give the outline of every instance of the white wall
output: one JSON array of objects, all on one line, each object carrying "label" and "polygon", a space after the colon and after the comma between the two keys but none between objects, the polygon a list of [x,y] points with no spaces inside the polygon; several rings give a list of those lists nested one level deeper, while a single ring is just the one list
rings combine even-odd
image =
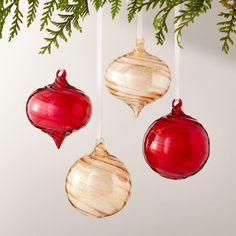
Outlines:
[{"label": "white wall", "polygon": [[[104,136],[108,150],[125,162],[131,173],[133,184],[132,197],[124,210],[113,217],[98,220],[80,215],[68,203],[64,190],[65,175],[73,162],[81,156],[90,152],[94,145],[96,136],[95,111],[89,124],[83,129],[67,138],[64,142],[60,151],[56,149],[52,139],[30,125],[25,114],[25,104],[28,97],[35,89],[50,83],[54,80],[56,69],[62,67],[67,69],[69,82],[83,90],[90,96],[95,108],[96,90],[96,16],[93,12],[85,21],[83,34],[75,32],[67,44],[61,43],[61,50],[54,50],[52,55],[41,56],[36,53],[42,44],[43,33],[39,33],[35,24],[30,30],[23,30],[13,42],[8,44],[6,39],[0,42],[0,79],[1,83],[0,102],[1,111],[0,122],[1,135],[0,154],[0,236],[75,236],[79,235],[88,236],[130,235],[167,236],[236,236],[235,218],[236,214],[236,194],[235,185],[236,173],[235,169],[236,163],[235,153],[236,127],[235,121],[236,51],[235,45],[228,56],[221,53],[218,39],[220,35],[215,25],[219,19],[217,15],[219,8],[217,2],[211,11],[197,20],[196,24],[185,30],[183,41],[185,49],[181,51],[181,95],[183,99],[185,112],[200,120],[208,131],[211,139],[211,153],[208,163],[199,174],[183,181],[173,181],[162,178],[150,170],[142,156],[142,139],[147,127],[156,119],[170,111],[174,92],[173,84],[168,94],[162,99],[146,107],[142,112],[139,119],[135,120],[129,107],[113,97],[104,89]],[[104,67],[116,57],[131,50],[134,46],[136,26],[135,22],[128,25],[124,11],[113,22],[107,10],[104,14]],[[165,60],[173,70],[173,34],[171,25],[165,46],[156,47],[152,25],[153,14],[145,14],[144,31],[147,50]]]}]

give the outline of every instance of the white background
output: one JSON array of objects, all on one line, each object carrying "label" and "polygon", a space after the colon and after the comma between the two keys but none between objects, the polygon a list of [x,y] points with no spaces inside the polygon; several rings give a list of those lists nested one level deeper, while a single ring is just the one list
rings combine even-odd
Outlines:
[{"label": "white background", "polygon": [[[220,10],[219,4],[215,3],[212,10],[200,18],[184,32],[183,44],[185,49],[181,51],[181,96],[184,102],[185,112],[198,119],[208,131],[211,141],[211,154],[208,162],[202,171],[195,176],[182,181],[173,181],[162,178],[151,170],[145,162],[142,153],[142,139],[147,128],[157,118],[170,112],[174,91],[174,82],[166,96],[160,100],[145,107],[138,120],[135,120],[129,107],[113,97],[104,89],[103,132],[108,150],[125,162],[132,176],[133,190],[128,205],[117,215],[103,219],[95,219],[81,215],[69,205],[64,190],[65,177],[68,169],[79,157],[90,152],[94,146],[96,137],[96,17],[93,11],[85,21],[83,34],[75,32],[67,44],[61,43],[61,50],[54,50],[51,55],[39,56],[37,52],[43,43],[42,37],[46,34],[40,33],[36,24],[29,30],[23,29],[19,36],[10,45],[6,38],[0,42],[0,79],[1,83],[0,98],[0,131],[0,236],[7,236],[111,236],[147,235],[152,236],[236,236],[236,192],[235,188],[236,172],[235,142],[236,138],[236,126],[235,122],[236,50],[235,45],[228,56],[221,53],[219,39],[221,37],[215,24],[221,19],[216,15]],[[56,70],[62,67],[67,70],[69,82],[87,93],[93,102],[94,110],[90,123],[83,129],[65,139],[61,149],[57,150],[51,138],[29,124],[25,112],[25,104],[29,95],[36,89],[52,82],[55,77]],[[124,8],[115,21],[112,21],[107,8],[104,13],[104,49],[103,53],[104,69],[113,59],[133,49],[136,35],[136,23],[128,24],[126,18],[126,12]],[[173,71],[174,67],[173,26],[170,26],[165,46],[155,46],[155,33],[152,26],[153,13],[144,14],[144,32],[147,50],[165,60]]]}]

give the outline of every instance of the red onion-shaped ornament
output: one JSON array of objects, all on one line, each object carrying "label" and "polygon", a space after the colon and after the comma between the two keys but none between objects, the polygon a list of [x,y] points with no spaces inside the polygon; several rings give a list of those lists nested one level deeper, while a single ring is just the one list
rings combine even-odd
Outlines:
[{"label": "red onion-shaped ornament", "polygon": [[30,96],[27,102],[26,109],[27,115],[29,120],[35,127],[40,129],[44,132],[51,136],[54,140],[57,147],[59,149],[65,137],[69,135],[73,132],[80,129],[87,124],[90,119],[91,115],[92,107],[91,102],[88,96],[82,91],[68,84],[66,77],[66,70],[58,70],[56,76],[55,82],[46,86],[46,87],[38,89]]},{"label": "red onion-shaped ornament", "polygon": [[153,170],[162,176],[174,180],[186,178],[195,174],[203,167],[208,159],[210,151],[210,144],[208,135],[205,129],[197,120],[185,114],[182,110],[182,99],[178,100],[174,100],[172,104],[172,112],[169,114],[155,121],[148,129],[144,137],[143,150],[146,161]]}]

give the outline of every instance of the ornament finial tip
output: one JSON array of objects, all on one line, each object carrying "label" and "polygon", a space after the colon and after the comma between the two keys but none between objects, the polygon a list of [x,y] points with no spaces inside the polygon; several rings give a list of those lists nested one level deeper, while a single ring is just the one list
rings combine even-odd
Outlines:
[{"label": "ornament finial tip", "polygon": [[134,114],[135,118],[138,118],[141,111],[140,109],[132,109]]},{"label": "ornament finial tip", "polygon": [[65,138],[65,135],[64,134],[56,133],[54,134],[50,134],[50,135],[53,139],[58,149],[60,149],[61,146]]},{"label": "ornament finial tip", "polygon": [[135,118],[139,118],[138,117],[143,107],[143,105],[139,104],[129,104],[129,105],[132,110],[134,114]]}]

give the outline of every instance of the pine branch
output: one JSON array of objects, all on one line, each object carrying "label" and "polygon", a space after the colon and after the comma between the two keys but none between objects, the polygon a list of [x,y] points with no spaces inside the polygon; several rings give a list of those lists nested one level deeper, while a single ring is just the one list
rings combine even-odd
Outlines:
[{"label": "pine branch", "polygon": [[95,8],[97,11],[105,4],[106,0],[92,0],[92,4]]},{"label": "pine branch", "polygon": [[58,9],[62,10],[62,11],[67,8],[69,4],[69,0],[59,0],[58,3]]},{"label": "pine branch", "polygon": [[180,15],[178,15],[175,19],[174,23],[176,24],[179,23],[177,29],[176,28],[177,36],[177,40],[180,47],[182,48],[181,42],[180,41],[182,34],[183,29],[188,26],[189,26],[190,23],[194,23],[195,19],[204,13],[206,13],[210,8],[211,10],[211,1],[213,0],[189,0],[184,4],[185,8],[186,9],[180,10]]},{"label": "pine branch", "polygon": [[5,8],[4,10],[4,5],[3,1],[1,2],[0,3],[0,38],[2,38],[2,32],[4,25],[5,21],[5,17],[4,15],[5,13],[4,12]]},{"label": "pine branch", "polygon": [[50,37],[44,38],[48,44],[40,49],[40,54],[44,54],[46,52],[51,53],[51,49],[52,45],[55,45],[56,48],[59,48],[58,38],[60,38],[67,42],[67,38],[65,35],[64,30],[67,31],[69,36],[71,35],[72,31],[71,26],[73,18],[73,15],[67,15],[69,16],[64,15],[60,15],[60,17],[65,19],[67,19],[62,22],[58,23],[59,22],[51,22],[59,29],[55,30],[47,29],[47,32],[53,37]]},{"label": "pine branch", "polygon": [[[82,20],[84,20],[84,19],[88,14],[89,16],[89,10],[88,1],[86,0],[79,0],[80,8],[78,12],[77,13],[78,17],[77,15],[75,19],[79,17],[79,15]],[[80,27],[76,27],[79,25],[75,23],[77,22],[75,22],[73,23],[75,28],[78,30],[80,30]],[[103,5],[105,2],[104,0]]]},{"label": "pine branch", "polygon": [[[157,44],[163,44],[165,40],[165,34],[168,33],[167,19],[172,9],[174,9],[174,7],[184,2],[184,0],[180,0],[176,1],[171,1],[164,3],[163,1],[159,1],[155,3],[153,7],[157,5],[159,2],[161,10],[156,14],[153,21],[153,25],[154,27],[157,31],[156,36]],[[161,8],[162,7],[164,8]]]},{"label": "pine branch", "polygon": [[110,0],[111,6],[111,11],[112,19],[114,19],[119,12],[122,5],[122,0]]},{"label": "pine branch", "polygon": [[39,5],[39,1],[37,0],[28,0],[29,8],[28,6],[27,22],[27,27],[29,27],[34,21],[36,17],[36,13]]},{"label": "pine branch", "polygon": [[44,3],[44,7],[43,9],[44,11],[42,15],[41,22],[40,30],[42,31],[48,24],[51,19],[53,13],[58,6],[57,5],[57,1],[55,0],[51,0],[49,1]]},{"label": "pine branch", "polygon": [[2,0],[0,8],[0,39],[2,39],[2,34],[3,30],[6,20],[6,19],[11,12],[12,7],[14,6],[14,2],[9,5],[6,7],[4,7],[4,4]]},{"label": "pine branch", "polygon": [[222,51],[228,54],[230,49],[230,45],[233,45],[234,43],[232,37],[232,33],[236,34],[236,9],[232,9],[234,10],[230,10],[229,13],[220,13],[219,16],[221,16],[225,18],[227,20],[218,23],[219,27],[220,25],[219,31],[224,34],[226,35],[219,40],[223,42],[222,49]]},{"label": "pine branch", "polygon": [[14,10],[13,20],[12,24],[10,28],[10,32],[9,41],[10,41],[17,35],[20,30],[20,24],[23,24],[23,15],[19,8],[19,0],[15,0],[17,1],[14,1],[15,11]]},{"label": "pine branch", "polygon": [[132,0],[128,5],[128,9],[127,7],[128,13],[128,21],[131,22],[134,18],[137,12],[139,12],[145,4],[144,1],[145,0]]},{"label": "pine branch", "polygon": [[165,0],[153,0],[146,2],[144,5],[146,9],[147,12],[151,7],[152,9],[157,8],[155,7],[159,5],[160,10],[161,9],[165,3],[167,1]]},{"label": "pine branch", "polygon": [[[164,44],[168,30],[167,22],[175,6],[182,4],[183,7],[173,22],[178,25],[176,30],[178,43],[181,48],[180,40],[182,36],[183,30],[191,24],[195,22],[196,18],[207,12],[211,7],[212,0],[131,0],[127,7],[128,13],[128,21],[131,22],[134,18],[136,14],[142,10],[148,11],[153,10],[157,11],[153,21],[153,26],[156,31],[156,36],[157,44]],[[53,45],[59,47],[60,39],[66,42],[71,35],[73,28],[82,31],[80,24],[89,14],[88,0],[45,0],[43,6],[43,12],[40,18],[40,30],[45,29],[49,36],[45,38],[46,45],[41,48],[40,53],[44,55],[45,51],[50,53]],[[234,41],[233,34],[236,34],[236,0],[219,0],[220,4],[227,10],[224,13],[223,11],[218,15],[226,19],[218,23],[219,31],[225,35],[220,40],[223,42],[222,49],[224,53],[228,53]],[[9,41],[11,41],[18,33],[23,22],[23,15],[19,7],[20,0],[0,0],[0,39],[2,38],[2,34],[7,21],[11,20],[11,23]],[[122,0],[90,0],[94,8],[97,10],[101,8],[108,3],[111,5],[111,15],[113,20],[121,10]],[[36,19],[40,1],[38,0],[27,0],[28,5],[27,20],[27,27],[29,27]],[[59,21],[52,20],[55,15],[59,16]],[[11,18],[10,17],[13,10],[13,17]],[[47,29],[46,29],[48,25],[51,26]]]},{"label": "pine branch", "polygon": [[56,30],[48,29],[47,28],[47,32],[52,36],[45,38],[47,44],[41,48],[39,53],[42,54],[48,52],[50,55],[52,46],[53,44],[57,49],[59,46],[58,38],[59,40],[59,38],[66,42],[67,42],[67,35],[70,37],[72,33],[72,27],[73,27],[81,32],[82,30],[78,20],[82,19],[89,14],[88,3],[87,5],[87,0],[77,0],[75,4],[70,4],[66,7],[64,9],[65,13],[61,14],[57,14],[61,20],[60,22],[51,21],[53,26],[57,29]]}]

